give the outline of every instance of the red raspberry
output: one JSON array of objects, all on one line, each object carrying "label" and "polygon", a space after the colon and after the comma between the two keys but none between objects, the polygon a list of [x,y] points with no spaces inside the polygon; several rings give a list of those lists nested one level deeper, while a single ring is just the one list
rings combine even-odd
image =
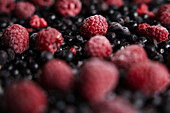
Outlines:
[{"label": "red raspberry", "polygon": [[139,4],[146,3],[147,4],[153,1],[151,0],[132,0],[134,3]]},{"label": "red raspberry", "polygon": [[31,16],[30,25],[31,26],[35,28],[41,28],[49,26],[48,25],[45,19],[43,18],[39,18],[39,16],[38,15],[34,15],[32,18]]},{"label": "red raspberry", "polygon": [[98,35],[93,37],[87,42],[87,44],[85,46],[85,51],[88,56],[93,57],[102,57],[106,58],[110,57],[110,56],[112,53],[112,46],[108,39],[104,36]]},{"label": "red raspberry", "polygon": [[57,0],[56,7],[56,11],[57,9],[58,13],[65,17],[73,17],[79,14],[81,10],[82,6],[81,1],[79,0]]},{"label": "red raspberry", "polygon": [[114,97],[110,99],[104,101],[98,104],[93,107],[95,113],[139,113],[139,112],[135,107],[134,108],[132,104],[128,102],[129,101],[121,97],[116,96],[118,97]]},{"label": "red raspberry", "polygon": [[47,98],[44,91],[38,86],[33,82],[29,80],[21,80],[23,81],[19,81],[9,86],[5,92],[5,96],[4,98],[6,105],[7,110],[11,113],[44,113],[46,111],[47,105]]},{"label": "red raspberry", "polygon": [[72,74],[72,70],[70,66],[68,65],[63,61],[58,59],[53,59],[55,60],[51,60],[45,64],[41,70],[40,77],[39,75],[41,83],[45,86],[43,87],[45,87],[49,89],[54,90],[58,89],[62,91],[67,91],[71,89],[73,85],[74,81],[74,75]]},{"label": "red raspberry", "polygon": [[39,16],[38,15],[34,15],[32,18],[31,16],[30,25],[31,26],[35,28],[40,28],[41,25],[40,24]]},{"label": "red raspberry", "polygon": [[120,6],[124,5],[124,1],[122,0],[104,0],[110,5],[116,5],[118,7],[122,7]]},{"label": "red raspberry", "polygon": [[108,27],[108,24],[106,18],[100,15],[94,15],[96,16],[92,16],[88,18],[87,18],[84,20],[80,30],[81,34],[85,35],[86,37],[91,38],[92,36],[99,35],[105,35],[107,31]]},{"label": "red raspberry", "polygon": [[8,26],[3,33],[2,39],[5,46],[6,45],[7,47],[11,47],[16,53],[21,53],[23,52],[28,48],[29,44],[29,34],[27,30],[27,29],[20,25],[16,24],[10,26]]},{"label": "red raspberry", "polygon": [[147,54],[146,53],[144,49],[138,45],[130,45],[128,46],[123,49],[118,51],[112,56],[111,61],[116,64],[119,68],[128,69],[132,64],[140,62],[144,62],[148,60]]},{"label": "red raspberry", "polygon": [[46,50],[52,52],[54,54],[57,49],[57,48],[61,46],[64,40],[64,39],[59,31],[54,28],[46,28],[48,29],[44,29],[39,32],[38,33],[36,37],[36,44],[37,48],[41,51],[45,51]]},{"label": "red raspberry", "polygon": [[159,42],[166,41],[168,38],[168,34],[169,34],[168,30],[164,27],[160,26],[151,26],[147,28],[146,31],[146,37],[150,39],[155,39]]},{"label": "red raspberry", "polygon": [[160,62],[148,61],[147,62],[143,62],[137,63],[131,66],[127,75],[127,82],[130,87],[135,90],[139,90],[143,92],[147,95],[150,95],[161,92],[162,91],[169,85],[169,74],[168,70],[165,65],[158,63]]},{"label": "red raspberry", "polygon": [[150,25],[146,23],[142,23],[144,24],[138,24],[137,29],[138,34],[142,36],[146,36],[146,30],[149,26],[150,28]]},{"label": "red raspberry", "polygon": [[16,3],[14,12],[15,12],[16,17],[18,18],[25,19],[32,16],[34,14],[35,10],[35,6],[32,4],[28,2],[24,2],[23,1]]},{"label": "red raspberry", "polygon": [[11,13],[15,7],[15,0],[0,0],[0,13]]},{"label": "red raspberry", "polygon": [[170,4],[166,4],[162,6],[161,6],[158,11],[156,15],[157,19],[162,25],[166,26],[170,26]]},{"label": "red raspberry", "polygon": [[136,11],[139,15],[143,14],[147,14],[148,16],[152,18],[156,16],[155,15],[152,11],[149,11],[148,6],[145,4],[141,4],[140,6]]},{"label": "red raspberry", "polygon": [[81,91],[83,97],[88,101],[93,104],[97,103],[104,100],[108,94],[109,93],[116,87],[118,80],[118,71],[116,67],[111,63],[100,59],[94,58],[85,62],[82,67],[80,71]]},{"label": "red raspberry", "polygon": [[54,0],[30,0],[30,1],[39,6],[52,6],[54,4]]}]

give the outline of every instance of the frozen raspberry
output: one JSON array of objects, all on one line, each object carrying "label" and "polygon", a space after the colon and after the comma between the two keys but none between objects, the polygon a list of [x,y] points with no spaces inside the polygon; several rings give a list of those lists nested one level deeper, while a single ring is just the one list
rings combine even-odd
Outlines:
[{"label": "frozen raspberry", "polygon": [[139,112],[132,104],[128,102],[129,101],[121,97],[115,96],[117,97],[113,97],[98,104],[93,107],[95,113],[139,113]]},{"label": "frozen raspberry", "polygon": [[39,16],[37,15],[33,15],[35,16],[31,17],[30,22],[30,26],[34,27],[35,28],[40,28],[41,25],[40,24]]},{"label": "frozen raspberry", "polygon": [[138,24],[137,29],[138,34],[142,36],[146,36],[146,30],[149,26],[150,28],[150,25],[146,23],[142,23],[144,24]]},{"label": "frozen raspberry", "polygon": [[157,19],[162,25],[166,26],[170,26],[170,4],[166,4],[162,6],[161,6],[158,11],[156,15]]},{"label": "frozen raspberry", "polygon": [[165,27],[161,26],[151,26],[147,28],[146,31],[146,37],[150,39],[155,39],[159,42],[166,41],[168,39],[168,35],[169,33],[167,29]]},{"label": "frozen raspberry", "polygon": [[148,16],[152,18],[156,16],[155,15],[152,11],[149,11],[148,6],[145,4],[141,4],[140,6],[136,11],[139,15],[143,14],[147,14]]},{"label": "frozen raspberry", "polygon": [[44,50],[52,52],[54,54],[57,49],[57,48],[61,46],[64,40],[64,39],[59,31],[54,28],[46,28],[48,29],[44,29],[39,32],[38,33],[36,37],[36,44],[37,48],[41,51],[46,51]]},{"label": "frozen raspberry", "polygon": [[94,104],[104,100],[109,93],[116,87],[118,80],[118,71],[116,67],[113,64],[103,60],[95,58],[93,58],[85,62],[84,63],[80,70],[80,76],[81,88],[80,86],[82,96],[89,102],[92,104]]},{"label": "frozen raspberry", "polygon": [[23,1],[16,3],[14,12],[15,12],[16,17],[18,18],[25,19],[32,16],[34,14],[35,10],[35,6],[32,4],[28,2],[24,2]]},{"label": "frozen raspberry", "polygon": [[55,1],[53,0],[30,0],[30,1],[39,6],[52,6],[53,5]]},{"label": "frozen raspberry", "polygon": [[31,16],[30,25],[31,26],[35,28],[41,28],[49,26],[48,25],[45,19],[43,18],[39,18],[39,16],[38,15],[34,15],[32,18]]},{"label": "frozen raspberry", "polygon": [[41,70],[40,76],[40,80],[41,82],[44,86],[45,87],[49,89],[54,90],[58,89],[62,91],[67,91],[71,89],[73,85],[74,81],[74,75],[72,74],[72,70],[70,66],[68,65],[63,61],[58,59],[53,59],[55,60],[51,60],[45,64]]},{"label": "frozen raspberry", "polygon": [[110,5],[116,5],[117,7],[121,7],[124,3],[124,1],[122,0],[104,0]]},{"label": "frozen raspberry", "polygon": [[150,95],[161,92],[162,91],[169,85],[169,74],[168,70],[165,65],[158,63],[160,62],[148,61],[146,62],[140,62],[135,64],[131,66],[127,75],[127,82],[130,87],[131,88],[135,90],[139,90],[143,92],[147,95]]},{"label": "frozen raspberry", "polygon": [[7,110],[11,113],[44,113],[46,111],[47,105],[47,98],[44,91],[36,84],[33,82],[29,80],[23,80],[19,81],[10,85],[5,92],[4,97],[5,102]]},{"label": "frozen raspberry", "polygon": [[79,0],[57,0],[56,7],[57,12],[60,14],[64,17],[73,17],[79,14],[81,10],[82,6],[81,1]]},{"label": "frozen raspberry", "polygon": [[8,26],[3,33],[2,39],[5,46],[6,45],[7,47],[11,47],[16,53],[21,53],[23,52],[28,48],[29,44],[29,34],[27,30],[27,29],[20,25],[16,24],[10,26]]},{"label": "frozen raspberry", "polygon": [[100,35],[99,35],[92,37],[87,43],[85,46],[85,51],[88,56],[93,57],[102,57],[106,58],[110,57],[110,56],[112,53],[112,46],[108,39],[104,36]]},{"label": "frozen raspberry", "polygon": [[132,0],[134,3],[139,4],[146,3],[147,4],[153,1],[151,0]]},{"label": "frozen raspberry", "polygon": [[15,0],[0,0],[0,13],[10,13],[14,10],[15,6]]},{"label": "frozen raspberry", "polygon": [[81,34],[85,35],[86,37],[91,38],[92,36],[99,35],[105,35],[107,31],[108,27],[108,24],[106,18],[100,15],[94,15],[96,16],[92,16],[88,18],[87,18],[84,20],[80,30]]},{"label": "frozen raspberry", "polygon": [[144,62],[148,60],[147,54],[146,53],[144,49],[138,45],[130,45],[128,46],[123,49],[118,51],[112,56],[111,61],[116,64],[119,68],[128,69],[131,65],[135,63]]}]

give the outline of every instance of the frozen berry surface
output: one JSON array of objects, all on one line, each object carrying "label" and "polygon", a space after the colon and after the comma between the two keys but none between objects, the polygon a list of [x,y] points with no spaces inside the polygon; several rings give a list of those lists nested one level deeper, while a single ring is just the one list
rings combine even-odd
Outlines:
[{"label": "frozen berry surface", "polygon": [[[19,103],[17,99],[5,97],[5,92],[9,86],[18,82],[26,79],[37,84],[46,94],[47,102],[48,106],[45,113],[96,113],[96,109],[98,113],[106,113],[105,108],[108,108],[108,113],[116,112],[119,113],[126,113],[129,111],[143,113],[170,113],[170,84],[167,83],[170,77],[163,78],[167,86],[158,91],[154,89],[152,95],[146,95],[146,90],[144,90],[140,87],[133,90],[128,86],[127,79],[129,69],[134,69],[130,66],[137,65],[139,62],[144,63],[149,61],[158,63],[169,69],[170,63],[170,43],[169,8],[170,0],[82,0],[0,0],[0,74],[0,112],[5,113],[14,113],[6,110],[5,104],[5,98],[7,98],[9,104],[14,100]],[[95,67],[91,68],[87,66],[85,71],[79,71],[87,64],[83,63],[91,58],[89,57],[98,57],[104,62],[117,66],[118,78],[114,80],[115,85],[107,85],[112,83],[115,78],[99,79],[95,70],[98,70],[99,76],[105,78],[107,73],[111,71],[110,66],[105,63],[99,67]],[[90,81],[91,86],[87,83],[88,88],[84,88],[84,95],[82,95],[82,89],[81,84],[86,82],[81,78],[81,74]],[[156,70],[160,70],[155,66],[144,66],[151,77]],[[117,96],[128,102],[123,102],[109,101],[115,99]],[[8,32],[6,29],[17,24],[19,30],[14,30],[8,29]],[[134,45],[139,48],[131,51],[127,50]],[[62,6],[64,7],[57,7],[59,2],[68,3]],[[132,75],[136,77],[146,72],[134,72],[137,74]],[[15,97],[20,98],[21,93],[15,91]],[[93,89],[100,91],[104,94],[95,94]],[[86,100],[96,97],[95,103]],[[45,83],[41,81],[42,77],[41,72],[46,72],[43,74]],[[32,110],[28,110],[24,107],[29,113],[36,113]],[[87,46],[90,41],[93,47]],[[31,4],[30,7],[26,7],[27,3]],[[151,82],[155,84],[160,81],[153,81]],[[132,85],[135,87],[134,83],[139,84],[136,80]],[[27,99],[21,99],[25,103]],[[39,105],[33,101],[33,105]],[[102,36],[99,38],[93,38],[97,36]],[[92,76],[88,76],[87,72],[91,74]],[[51,88],[45,86],[50,84]],[[145,84],[146,88],[151,87]],[[165,72],[169,76],[169,71]],[[110,107],[112,105],[116,106],[114,108]],[[163,76],[161,71],[159,75]],[[25,5],[19,4],[24,2]],[[55,63],[56,60],[61,62]],[[105,84],[101,86],[101,82]],[[99,56],[95,53],[100,53]],[[89,77],[96,77],[94,79]],[[101,87],[95,88],[100,85]],[[16,111],[17,113],[20,107]],[[66,81],[71,81],[70,83]],[[25,95],[30,95],[30,93]]]}]

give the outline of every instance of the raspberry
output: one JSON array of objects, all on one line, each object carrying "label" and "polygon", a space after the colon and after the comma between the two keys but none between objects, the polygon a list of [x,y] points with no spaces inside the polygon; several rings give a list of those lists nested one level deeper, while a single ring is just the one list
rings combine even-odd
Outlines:
[{"label": "raspberry", "polygon": [[46,111],[47,105],[47,98],[44,91],[38,86],[33,82],[28,80],[23,80],[19,81],[10,85],[5,92],[4,100],[5,100],[7,110],[11,113],[44,113]]},{"label": "raspberry", "polygon": [[35,28],[40,28],[47,27],[48,26],[46,20],[43,18],[39,18],[39,16],[38,15],[34,15],[32,18],[31,16],[30,25],[31,26]]},{"label": "raspberry", "polygon": [[139,113],[139,112],[134,106],[133,108],[133,104],[132,106],[131,103],[127,102],[129,101],[121,97],[117,96],[116,97],[106,100],[98,104],[93,107],[95,113]]},{"label": "raspberry", "polygon": [[153,1],[151,0],[132,0],[134,3],[139,4],[146,3],[147,4]]},{"label": "raspberry", "polygon": [[30,1],[39,6],[52,6],[54,4],[54,0],[30,0]]},{"label": "raspberry", "polygon": [[138,34],[142,36],[146,36],[146,30],[149,26],[150,28],[150,25],[146,23],[142,23],[144,24],[138,24],[137,29]]},{"label": "raspberry", "polygon": [[85,51],[88,56],[93,57],[102,57],[106,58],[110,57],[110,56],[112,53],[112,48],[111,44],[107,38],[104,36],[99,35],[92,37],[87,43],[85,46]]},{"label": "raspberry", "polygon": [[164,27],[160,26],[151,26],[147,28],[146,31],[146,37],[150,39],[155,39],[159,42],[166,41],[168,38],[168,34],[169,34],[168,30]]},{"label": "raspberry", "polygon": [[63,16],[66,17],[73,17],[79,14],[81,10],[82,6],[81,1],[79,0],[57,0],[56,7],[57,12]]},{"label": "raspberry", "polygon": [[147,59],[147,55],[144,49],[138,45],[130,45],[128,46],[123,49],[118,51],[112,56],[111,61],[116,64],[119,68],[128,69],[132,64],[140,62],[144,62],[147,61],[148,57]]},{"label": "raspberry", "polygon": [[170,26],[170,4],[166,4],[162,6],[161,6],[158,11],[156,15],[157,19],[162,25],[166,26]]},{"label": "raspberry", "polygon": [[131,66],[127,75],[127,82],[130,87],[135,90],[139,90],[143,92],[147,95],[151,95],[157,93],[159,93],[165,89],[169,84],[169,74],[168,70],[165,65],[158,63],[160,62],[148,61],[147,62],[143,62],[137,63]]},{"label": "raspberry", "polygon": [[34,14],[35,10],[35,6],[32,4],[28,2],[19,2],[17,3],[16,3],[14,12],[15,12],[16,17],[18,18],[25,19],[32,16]]},{"label": "raspberry", "polygon": [[46,50],[52,52],[54,54],[57,49],[57,48],[61,46],[64,40],[64,39],[59,31],[54,28],[46,28],[48,29],[44,29],[39,32],[38,33],[36,37],[36,44],[37,48],[41,51],[45,51]]},{"label": "raspberry", "polygon": [[41,70],[40,76],[40,80],[43,85],[47,88],[53,90],[58,89],[62,91],[67,91],[71,89],[73,85],[74,81],[74,75],[72,74],[72,70],[64,61],[57,59],[53,59],[55,60],[51,60],[45,64]]},{"label": "raspberry", "polygon": [[95,58],[92,58],[84,63],[80,70],[80,75],[81,87],[80,87],[82,95],[86,100],[92,104],[94,104],[104,100],[108,94],[109,93],[116,87],[118,80],[118,71],[116,67],[113,64],[103,60]]},{"label": "raspberry", "polygon": [[86,37],[91,38],[92,36],[99,35],[105,35],[107,31],[108,27],[108,24],[106,18],[100,15],[96,15],[94,16],[90,16],[92,17],[87,18],[84,20],[82,25],[80,29],[81,34],[85,35]]},{"label": "raspberry", "polygon": [[40,23],[39,16],[38,15],[34,15],[32,18],[31,16],[30,25],[31,26],[35,28],[40,28]]},{"label": "raspberry", "polygon": [[5,46],[6,45],[7,47],[11,47],[16,53],[21,53],[23,52],[28,48],[29,44],[29,34],[27,30],[27,29],[22,26],[17,24],[13,24],[13,25],[7,27],[3,33],[2,39]]},{"label": "raspberry", "polygon": [[151,11],[148,10],[148,6],[145,4],[141,4],[140,6],[136,11],[139,15],[143,14],[147,14],[148,16],[153,18],[154,16],[155,18],[155,14]]},{"label": "raspberry", "polygon": [[0,13],[11,13],[15,7],[15,0],[0,0]]},{"label": "raspberry", "polygon": [[110,5],[116,5],[117,7],[121,7],[124,3],[124,1],[122,0],[104,0]]}]

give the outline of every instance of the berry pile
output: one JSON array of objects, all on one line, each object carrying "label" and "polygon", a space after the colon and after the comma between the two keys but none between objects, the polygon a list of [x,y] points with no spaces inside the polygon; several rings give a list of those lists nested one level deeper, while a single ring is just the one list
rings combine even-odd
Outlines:
[{"label": "berry pile", "polygon": [[3,113],[170,113],[170,76],[169,72],[170,68],[170,2],[169,0],[15,0],[0,0],[0,91],[0,111]]}]

